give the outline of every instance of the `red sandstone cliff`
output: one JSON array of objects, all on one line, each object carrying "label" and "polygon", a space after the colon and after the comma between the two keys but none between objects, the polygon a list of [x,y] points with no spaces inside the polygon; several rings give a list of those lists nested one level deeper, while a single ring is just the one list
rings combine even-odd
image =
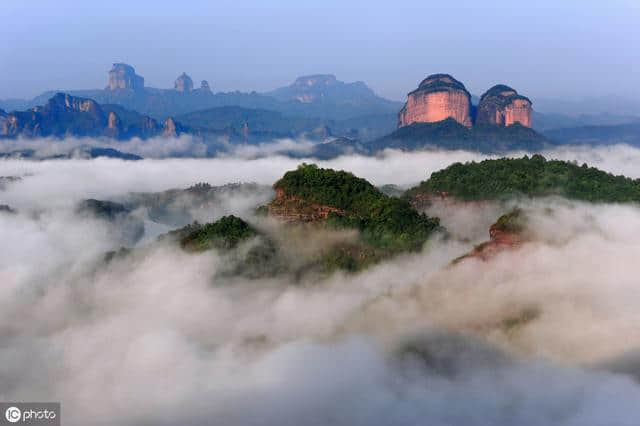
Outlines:
[{"label": "red sandstone cliff", "polygon": [[423,80],[417,89],[408,94],[407,102],[398,114],[398,128],[417,122],[423,122],[428,123],[441,121],[451,117],[464,126],[471,127],[471,97],[463,84],[448,74],[434,74]]},{"label": "red sandstone cliff", "polygon": [[483,94],[479,103],[476,121],[477,124],[483,124],[509,126],[515,123],[519,123],[526,127],[531,127],[532,105],[531,101],[527,98],[518,94],[515,90],[505,85],[496,85]]},{"label": "red sandstone cliff", "polygon": [[529,239],[525,230],[525,219],[521,211],[517,209],[500,217],[497,222],[492,225],[489,230],[490,240],[475,247],[471,252],[456,259],[453,263],[472,257],[478,258],[485,261],[496,255],[496,254],[505,250],[514,249],[520,246]]},{"label": "red sandstone cliff", "polygon": [[288,194],[281,188],[275,188],[276,192],[276,197],[272,202],[267,205],[267,209],[269,216],[275,217],[290,223],[300,223],[315,222],[327,219],[329,214],[333,213],[339,215],[344,215],[346,211],[326,205],[315,204],[298,197]]}]

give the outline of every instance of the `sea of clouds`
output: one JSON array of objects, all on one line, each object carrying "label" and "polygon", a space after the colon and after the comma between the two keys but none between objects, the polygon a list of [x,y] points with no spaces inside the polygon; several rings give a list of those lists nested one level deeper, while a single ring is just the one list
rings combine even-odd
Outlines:
[{"label": "sea of clouds", "polygon": [[[280,156],[252,158],[233,156],[215,159],[149,159],[132,162],[110,159],[38,161],[0,160],[0,176],[22,176],[0,191],[0,203],[13,207],[18,214],[0,214],[0,401],[62,401],[63,424],[143,425],[286,425],[637,425],[640,414],[640,288],[637,260],[640,256],[640,207],[635,205],[591,204],[554,199],[523,202],[535,241],[486,261],[472,259],[452,265],[451,261],[488,237],[487,229],[506,208],[491,204],[434,207],[455,238],[430,240],[420,253],[400,256],[354,275],[343,274],[292,281],[286,278],[215,280],[216,271],[225,266],[225,255],[214,252],[188,254],[167,243],[151,244],[140,252],[105,265],[101,261],[104,252],[118,248],[119,241],[104,222],[77,216],[74,206],[85,198],[110,199],[131,192],[147,192],[186,187],[198,183],[254,182],[269,185],[303,161]],[[412,185],[453,162],[479,160],[487,156],[463,151],[407,153],[389,151],[375,157],[349,156],[316,163],[324,167],[348,170],[377,184]],[[587,163],[614,173],[640,178],[640,149],[619,145],[600,148],[565,148],[544,153],[548,157]],[[233,212],[251,220],[252,207],[265,201],[263,193],[224,199],[209,219]],[[525,312],[537,312],[531,321],[507,329],[504,322]]]}]

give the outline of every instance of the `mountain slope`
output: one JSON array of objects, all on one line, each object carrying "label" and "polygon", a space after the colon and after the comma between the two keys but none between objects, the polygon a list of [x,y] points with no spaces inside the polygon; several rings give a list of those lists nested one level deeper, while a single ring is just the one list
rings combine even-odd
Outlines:
[{"label": "mountain slope", "polygon": [[552,143],[547,138],[530,128],[525,127],[517,123],[510,126],[477,125],[471,128],[462,125],[450,118],[445,120],[433,123],[416,123],[402,127],[388,135],[373,141],[367,145],[373,152],[389,148],[411,151],[430,148],[445,149],[460,149],[490,153],[501,152],[520,149],[532,151],[539,151]]}]

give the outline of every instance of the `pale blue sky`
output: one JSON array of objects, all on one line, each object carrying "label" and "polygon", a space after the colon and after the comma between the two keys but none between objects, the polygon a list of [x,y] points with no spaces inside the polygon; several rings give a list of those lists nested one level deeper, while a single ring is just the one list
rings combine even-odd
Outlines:
[{"label": "pale blue sky", "polygon": [[304,1],[300,0],[258,1],[144,1],[33,0],[5,2],[0,8],[0,98],[31,97],[47,89],[104,88],[111,62],[122,61],[132,64],[150,87],[172,87],[174,79],[185,70],[197,82],[206,78],[214,90],[264,91],[290,83],[296,76],[311,73],[333,73],[345,81],[363,80],[379,94],[400,101],[427,73],[449,72],[466,84],[471,92],[478,94],[497,82],[511,84],[524,94],[543,97],[597,95],[640,96],[640,0],[610,0],[450,1]]}]

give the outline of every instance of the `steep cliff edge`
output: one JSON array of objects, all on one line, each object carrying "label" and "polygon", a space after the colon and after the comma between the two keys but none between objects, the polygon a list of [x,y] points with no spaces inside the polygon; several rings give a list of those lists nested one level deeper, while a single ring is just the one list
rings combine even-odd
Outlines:
[{"label": "steep cliff edge", "polygon": [[108,74],[108,83],[105,90],[115,91],[120,90],[140,90],[144,88],[144,78],[136,74],[134,68],[130,65],[123,63],[114,63],[112,68]]},{"label": "steep cliff edge", "polygon": [[326,205],[311,202],[295,195],[287,194],[284,188],[275,188],[276,198],[266,206],[269,216],[276,217],[288,223],[310,223],[322,221],[328,219],[330,214],[334,214],[339,216],[343,216],[347,213],[341,209]]},{"label": "steep cliff edge", "polygon": [[489,241],[483,243],[476,246],[471,252],[456,259],[452,262],[456,263],[469,258],[477,258],[485,261],[499,253],[506,250],[516,249],[531,239],[526,232],[526,217],[520,209],[515,209],[510,212],[501,216],[489,229]]},{"label": "steep cliff edge", "polygon": [[427,123],[432,123],[451,118],[466,127],[471,127],[472,123],[471,116],[471,96],[463,84],[448,74],[434,74],[423,80],[417,89],[409,93],[406,103],[399,113],[398,118],[398,127],[406,126],[416,122]]},{"label": "steep cliff edge", "polygon": [[477,111],[476,124],[482,124],[508,126],[518,123],[526,127],[531,127],[532,121],[532,102],[526,97],[518,94],[517,91],[506,85],[496,85],[482,95]]}]

